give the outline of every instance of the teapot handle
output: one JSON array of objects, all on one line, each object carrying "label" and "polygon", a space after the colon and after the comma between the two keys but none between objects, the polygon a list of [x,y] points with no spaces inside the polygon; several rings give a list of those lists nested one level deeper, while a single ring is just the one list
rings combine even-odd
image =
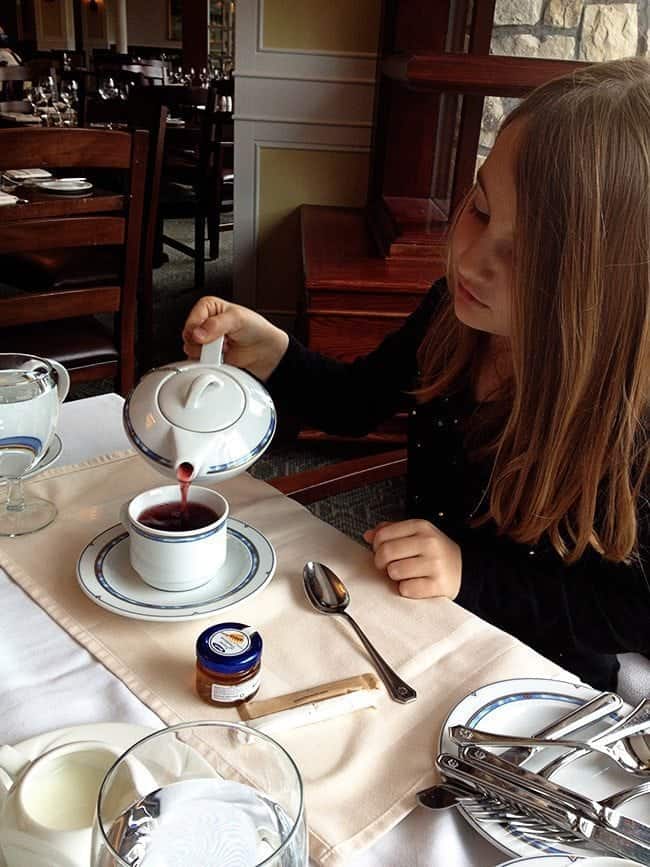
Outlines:
[{"label": "teapot handle", "polygon": [[222,336],[214,341],[203,345],[201,351],[200,360],[201,364],[219,365],[223,364],[223,343],[224,337]]}]

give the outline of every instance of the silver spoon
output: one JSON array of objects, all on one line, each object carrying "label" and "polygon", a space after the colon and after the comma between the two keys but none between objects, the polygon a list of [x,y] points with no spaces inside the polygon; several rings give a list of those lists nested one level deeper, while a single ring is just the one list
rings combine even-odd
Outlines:
[{"label": "silver spoon", "polygon": [[416,700],[416,691],[403,681],[399,677],[384,660],[352,617],[346,612],[350,599],[349,593],[340,578],[326,565],[313,561],[308,561],[303,568],[303,581],[306,594],[314,608],[323,614],[336,614],[344,617],[353,627],[374,663],[391,697],[397,702],[407,703]]},{"label": "silver spoon", "polygon": [[449,731],[450,737],[457,743],[464,745],[519,747],[564,746],[581,750],[599,752],[612,760],[626,771],[643,776],[650,775],[650,737],[646,736],[650,727],[648,716],[649,700],[642,700],[623,727],[613,727],[609,732],[598,735],[585,742],[563,738],[549,739],[517,737],[482,731],[464,726],[452,726]]}]

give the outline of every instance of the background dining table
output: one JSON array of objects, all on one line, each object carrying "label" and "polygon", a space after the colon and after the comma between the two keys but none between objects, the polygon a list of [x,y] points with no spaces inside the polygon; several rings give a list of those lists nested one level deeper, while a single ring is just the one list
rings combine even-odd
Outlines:
[{"label": "background dining table", "polygon": [[[117,678],[48,616],[6,573],[0,570],[0,743],[14,744],[42,733],[67,726],[106,722],[123,722],[157,729],[165,724]],[[450,867],[492,867],[510,859],[474,831],[454,809],[439,814],[417,806],[407,817],[369,849],[349,860],[350,867],[399,867],[440,864]],[[121,425],[123,399],[114,393],[76,401],[63,405],[58,428],[63,444],[59,465],[76,463],[130,447]],[[32,538],[38,546],[38,533]]]}]

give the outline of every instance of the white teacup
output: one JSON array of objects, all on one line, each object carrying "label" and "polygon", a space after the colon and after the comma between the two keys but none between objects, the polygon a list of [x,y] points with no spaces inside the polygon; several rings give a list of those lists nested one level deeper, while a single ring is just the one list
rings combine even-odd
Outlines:
[{"label": "white teacup", "polygon": [[149,490],[138,495],[123,507],[121,520],[129,532],[130,563],[146,584],[163,591],[180,591],[194,589],[213,579],[226,559],[228,503],[222,495],[210,489],[194,485],[190,487],[188,497],[190,503],[206,507],[214,513],[216,519],[193,530],[172,531],[148,526],[140,521],[140,517],[149,509],[167,504],[180,503],[179,485],[169,485]]},{"label": "white teacup", "polygon": [[79,867],[89,864],[92,829],[98,792],[106,772],[123,751],[100,741],[77,741],[52,749],[32,761],[16,749],[6,746],[0,747],[0,793],[4,793],[0,802],[0,847],[8,867]]}]

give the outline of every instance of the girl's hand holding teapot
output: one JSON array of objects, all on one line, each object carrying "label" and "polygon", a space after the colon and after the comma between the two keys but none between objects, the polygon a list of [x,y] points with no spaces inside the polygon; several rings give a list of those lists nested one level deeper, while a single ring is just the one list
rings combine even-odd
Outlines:
[{"label": "girl's hand holding teapot", "polygon": [[288,335],[257,313],[245,307],[211,296],[205,296],[194,305],[186,321],[183,332],[184,350],[190,359],[199,359],[202,346],[224,336],[224,361],[234,366],[246,369],[263,382],[267,380],[276,368],[286,351],[289,341]]}]

